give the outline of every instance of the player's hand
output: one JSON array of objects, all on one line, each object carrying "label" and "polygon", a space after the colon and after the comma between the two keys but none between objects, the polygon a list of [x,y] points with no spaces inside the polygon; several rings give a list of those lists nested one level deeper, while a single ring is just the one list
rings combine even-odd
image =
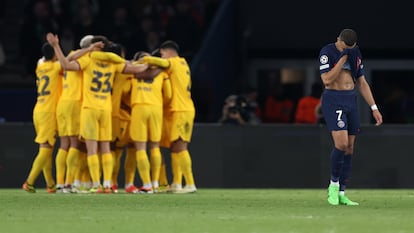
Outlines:
[{"label": "player's hand", "polygon": [[89,46],[88,50],[89,48],[89,51],[93,51],[95,47],[96,48],[102,49],[104,47],[104,43],[102,41],[98,41],[98,42],[93,43]]},{"label": "player's hand", "polygon": [[59,45],[59,40],[58,36],[53,34],[54,33],[47,33],[46,38],[49,44],[53,47]]},{"label": "player's hand", "polygon": [[380,112],[378,111],[380,110],[376,110],[372,111],[373,118],[374,118],[376,122],[375,125],[376,126],[378,126],[382,124],[383,122],[382,116]]}]

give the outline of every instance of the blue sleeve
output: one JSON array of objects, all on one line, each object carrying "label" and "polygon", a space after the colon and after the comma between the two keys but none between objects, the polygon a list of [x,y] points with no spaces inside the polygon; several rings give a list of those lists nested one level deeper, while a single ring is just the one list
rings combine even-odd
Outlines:
[{"label": "blue sleeve", "polygon": [[329,50],[327,46],[323,47],[325,48],[322,48],[319,54],[319,66],[320,74],[322,74],[328,72],[334,67],[335,63],[335,62],[332,56],[330,55]]},{"label": "blue sleeve", "polygon": [[364,66],[362,62],[362,55],[358,47],[357,56],[357,74],[356,78],[358,78],[362,76],[365,76],[365,71]]}]

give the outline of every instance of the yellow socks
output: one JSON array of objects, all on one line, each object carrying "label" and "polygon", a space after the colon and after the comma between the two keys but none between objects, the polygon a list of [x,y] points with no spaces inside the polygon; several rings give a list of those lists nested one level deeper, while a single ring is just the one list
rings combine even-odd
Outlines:
[{"label": "yellow socks", "polygon": [[133,184],[137,165],[136,158],[136,153],[134,148],[128,148],[127,150],[127,154],[125,158],[124,164],[125,182],[125,187],[126,187]]},{"label": "yellow socks", "polygon": [[181,166],[180,157],[178,153],[171,152],[171,158],[172,170],[173,178],[172,183],[175,184],[181,185],[182,183],[182,173]]},{"label": "yellow socks", "polygon": [[181,165],[181,168],[183,175],[184,176],[186,185],[195,185],[192,171],[192,161],[189,153],[188,150],[184,150],[179,153]]},{"label": "yellow socks", "polygon": [[58,152],[55,159],[56,173],[56,178],[57,186],[59,187],[63,187],[65,183],[66,164],[67,152],[67,151],[62,149],[58,149]]},{"label": "yellow socks", "polygon": [[88,165],[90,174],[93,184],[93,186],[96,186],[100,184],[100,166],[99,159],[97,154],[92,154],[94,155],[88,155],[87,160]]},{"label": "yellow socks", "polygon": [[145,186],[151,184],[150,173],[150,166],[147,154],[145,150],[140,150],[136,152],[136,156],[138,171],[143,185]]},{"label": "yellow socks", "polygon": [[47,186],[48,187],[50,188],[55,186],[55,183],[52,171],[52,166],[53,162],[52,155],[50,155],[47,159],[45,164],[43,168],[43,175],[45,179]]},{"label": "yellow socks", "polygon": [[41,147],[40,146],[39,151],[32,165],[32,166],[31,170],[27,179],[27,183],[30,185],[34,185],[35,181],[44,167],[47,162],[47,160],[52,158],[52,154],[53,150],[52,148]]},{"label": "yellow socks", "polygon": [[112,183],[113,185],[117,185],[118,183],[118,177],[120,168],[121,158],[123,152],[123,148],[118,148],[114,151],[111,151],[113,158],[113,164],[112,179]]},{"label": "yellow socks", "polygon": [[88,167],[87,157],[86,153],[85,153],[81,151],[79,155],[79,168],[77,172],[76,179],[80,180],[81,186],[81,187],[85,188],[89,188],[90,186],[91,180],[90,173]]},{"label": "yellow socks", "polygon": [[110,153],[106,153],[102,154],[102,160],[103,178],[103,184],[105,188],[111,187],[112,174],[113,170],[113,163],[112,154]]},{"label": "yellow socks", "polygon": [[161,165],[162,161],[161,162],[162,158],[161,155],[160,148],[154,148],[150,150],[151,159],[150,157],[151,171],[151,179],[153,183],[154,188],[156,188],[160,185],[158,185],[159,181]]},{"label": "yellow socks", "polygon": [[71,147],[68,152],[66,161],[67,169],[66,185],[67,184],[73,184],[74,182],[75,177],[76,173],[79,168],[79,158],[80,152],[78,149]]}]

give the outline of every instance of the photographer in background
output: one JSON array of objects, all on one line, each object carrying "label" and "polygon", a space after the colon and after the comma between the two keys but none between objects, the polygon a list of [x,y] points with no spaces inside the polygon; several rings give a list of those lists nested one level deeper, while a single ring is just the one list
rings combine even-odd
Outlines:
[{"label": "photographer in background", "polygon": [[222,117],[220,118],[219,123],[225,124],[242,125],[249,123],[250,119],[250,115],[248,106],[246,98],[242,96],[232,95],[228,97],[227,97],[225,101],[225,105],[223,107]]}]

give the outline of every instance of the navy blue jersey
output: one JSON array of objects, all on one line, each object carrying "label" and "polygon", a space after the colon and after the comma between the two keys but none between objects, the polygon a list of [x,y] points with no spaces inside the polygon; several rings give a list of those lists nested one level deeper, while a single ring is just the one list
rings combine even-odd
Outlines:
[{"label": "navy blue jersey", "polygon": [[[320,75],[329,71],[334,67],[341,56],[341,52],[336,48],[335,43],[330,43],[321,49],[319,56],[319,65]],[[351,52],[349,53],[347,62],[344,64],[343,69],[350,70],[354,81],[365,74],[364,68],[362,62],[362,56],[360,51],[358,47],[351,49]]]}]

